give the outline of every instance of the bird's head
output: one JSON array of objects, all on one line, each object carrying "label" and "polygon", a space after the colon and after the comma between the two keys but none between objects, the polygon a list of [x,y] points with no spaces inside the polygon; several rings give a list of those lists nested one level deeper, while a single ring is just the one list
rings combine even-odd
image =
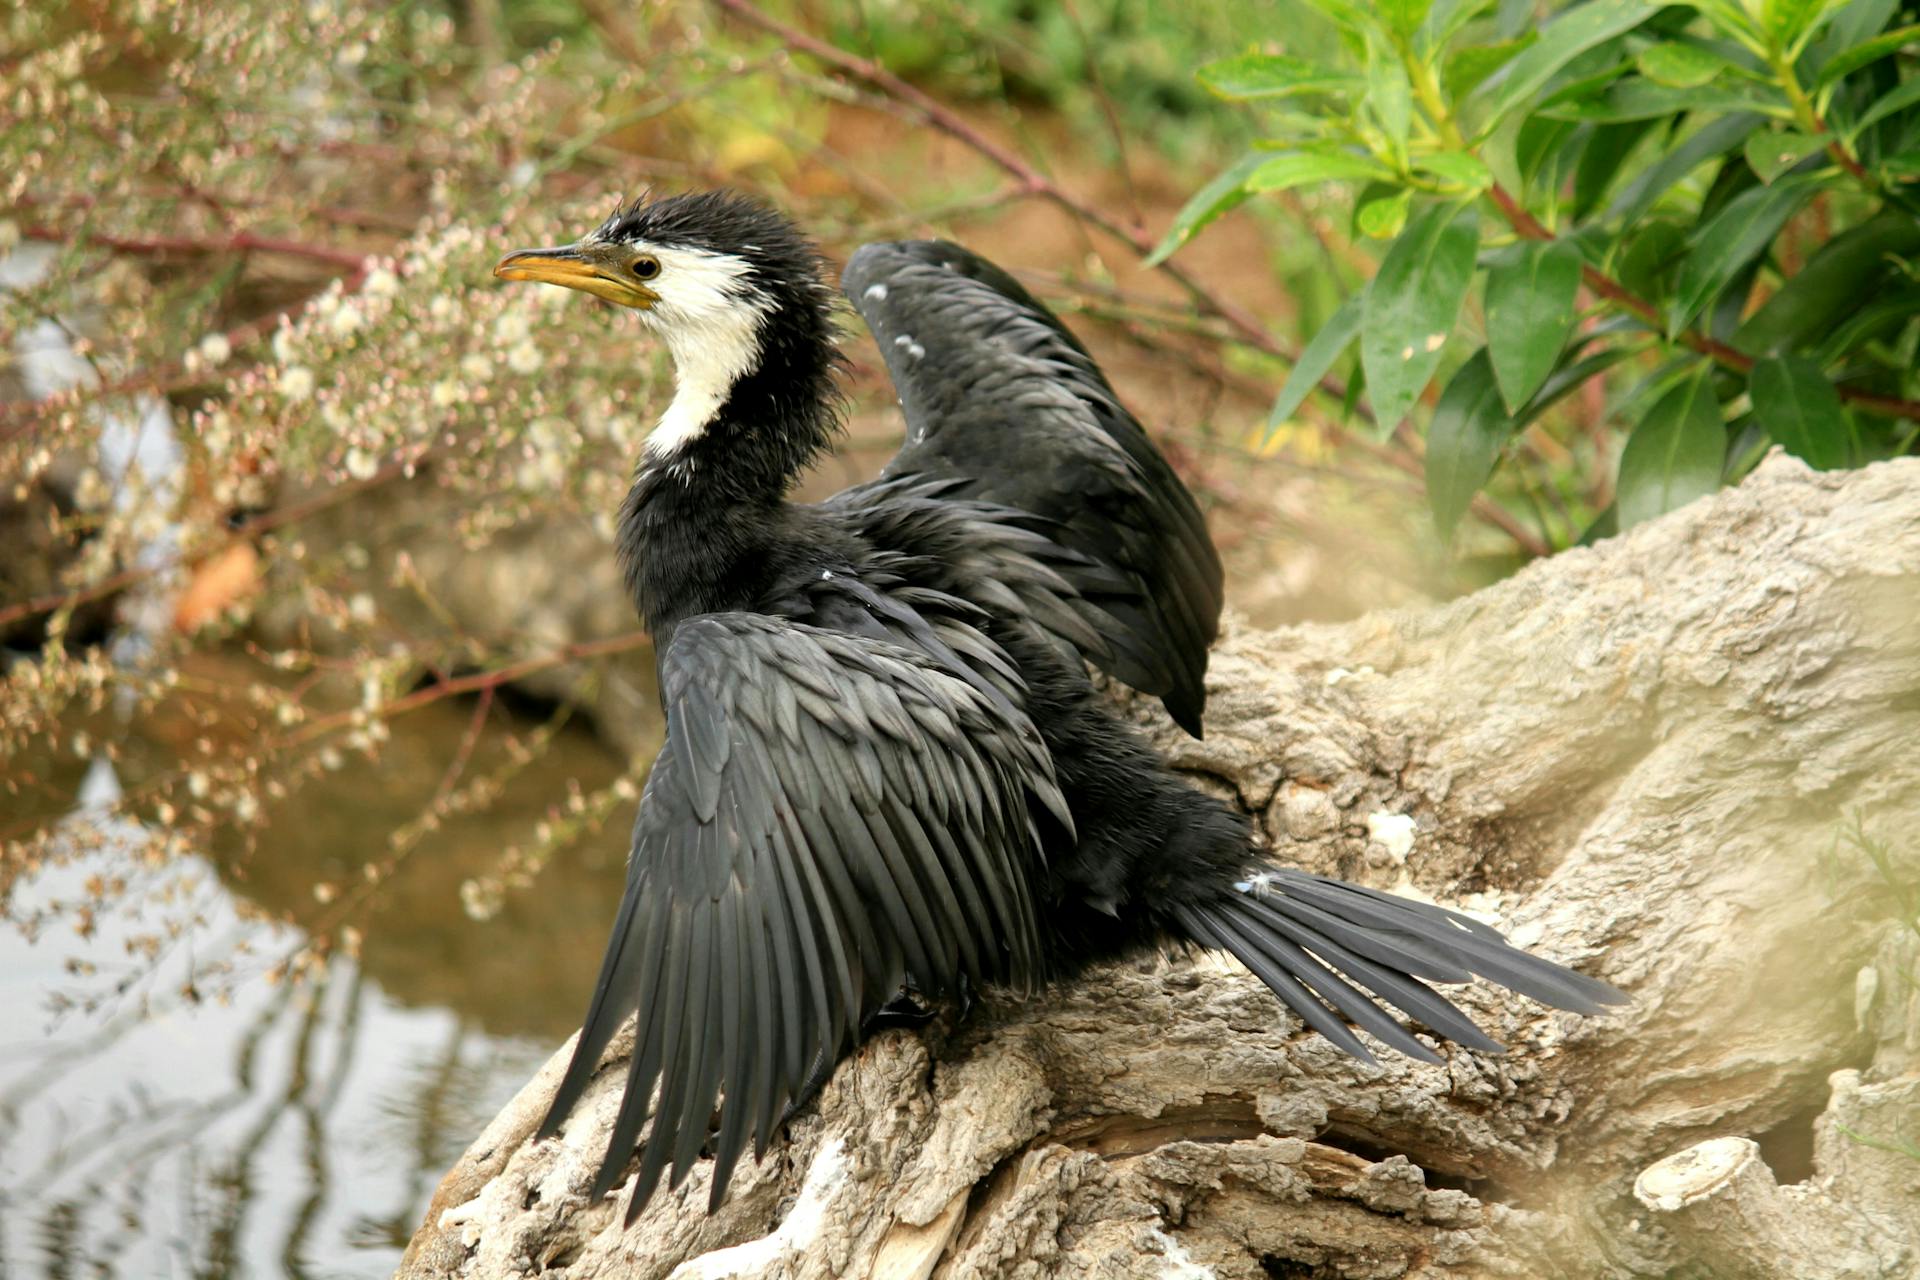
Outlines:
[{"label": "bird's head", "polygon": [[619,207],[597,228],[570,246],[510,252],[493,270],[497,278],[551,283],[583,291],[637,311],[645,325],[664,340],[674,356],[678,389],[674,403],[648,445],[655,454],[677,451],[706,431],[724,407],[749,415],[761,407],[739,403],[743,392],[780,391],[789,402],[796,391],[816,392],[822,403],[831,398],[830,375],[833,363],[832,296],[818,251],[785,216],[758,201],[724,190],[638,201]]}]

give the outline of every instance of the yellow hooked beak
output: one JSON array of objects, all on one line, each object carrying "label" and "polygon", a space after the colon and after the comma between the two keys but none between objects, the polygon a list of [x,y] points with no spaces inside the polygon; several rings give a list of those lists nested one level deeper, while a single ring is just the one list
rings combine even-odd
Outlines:
[{"label": "yellow hooked beak", "polygon": [[624,306],[646,310],[659,301],[659,296],[635,278],[627,251],[617,245],[577,244],[555,248],[521,250],[508,254],[493,268],[495,277],[507,280],[544,282],[583,291]]}]

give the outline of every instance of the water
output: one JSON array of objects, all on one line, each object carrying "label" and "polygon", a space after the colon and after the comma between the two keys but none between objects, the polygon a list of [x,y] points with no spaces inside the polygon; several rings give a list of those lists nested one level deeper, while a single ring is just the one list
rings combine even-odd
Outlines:
[{"label": "water", "polygon": [[[363,866],[386,851],[388,834],[420,814],[462,746],[472,707],[439,703],[400,719],[380,762],[333,772],[278,806],[256,850],[209,849],[147,867],[136,854],[146,832],[108,812],[124,781],[108,762],[10,761],[50,785],[30,814],[0,813],[0,826],[65,814],[72,854],[36,877],[0,888],[0,1277],[370,1277],[392,1270],[443,1172],[578,1022],[620,891],[625,814],[576,856],[564,855],[485,925],[463,914],[457,889],[566,796],[569,780],[588,790],[610,783],[624,764],[583,732],[562,732],[486,814],[448,820],[350,922],[364,938],[357,960],[340,953],[306,982],[273,984],[264,975],[307,940],[283,919],[312,919],[318,887],[356,884]],[[162,517],[133,562],[155,571],[143,589],[122,600],[111,655],[123,666],[144,664],[170,619],[181,452],[167,406],[150,396],[101,418],[97,463],[117,506],[151,502]],[[12,360],[28,396],[43,397],[97,377],[72,348],[67,326],[47,322],[18,334]],[[121,735],[119,761],[128,783],[177,766],[204,725],[160,715]],[[52,249],[28,244],[0,257],[0,291],[27,286],[45,276]],[[85,911],[100,882],[120,879],[123,910]],[[204,675],[239,680],[214,654],[196,654]],[[97,735],[126,720],[121,706],[109,722],[85,726]],[[486,768],[491,747],[483,744],[470,763]]]},{"label": "water", "polygon": [[[259,912],[314,911],[313,885],[341,881],[382,848],[389,830],[420,811],[466,728],[471,708],[446,705],[403,717],[379,767],[343,770],[286,802],[250,860],[220,865],[195,855],[138,871],[125,846],[134,831],[107,821],[102,846],[14,888],[8,909],[18,919],[55,906],[35,941],[0,923],[0,1277],[368,1277],[391,1271],[444,1170],[578,1022],[619,894],[625,813],[583,851],[558,857],[536,884],[484,925],[462,913],[457,888],[564,795],[568,777],[592,788],[613,779],[621,763],[585,733],[564,733],[488,815],[453,822],[405,864],[377,905],[355,920],[366,936],[358,963],[338,954],[315,981],[273,985],[258,975],[302,941],[296,929],[258,920]],[[89,875],[129,875],[133,915],[99,914],[93,937],[80,938],[56,903],[83,898]],[[116,795],[114,770],[98,760],[74,777],[77,813]],[[147,930],[190,921],[152,966],[128,957],[127,942]],[[62,1000],[106,995],[97,1011],[57,1010]],[[137,771],[158,746],[131,743],[125,757]],[[231,974],[220,968],[244,944]]]}]

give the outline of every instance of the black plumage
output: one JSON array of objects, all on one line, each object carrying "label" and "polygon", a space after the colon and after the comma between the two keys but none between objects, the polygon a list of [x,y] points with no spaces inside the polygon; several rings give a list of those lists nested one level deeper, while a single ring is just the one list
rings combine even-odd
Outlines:
[{"label": "black plumage", "polygon": [[984,985],[1030,989],[1132,948],[1173,941],[1229,950],[1311,1026],[1354,1055],[1371,1058],[1357,1031],[1420,1059],[1439,1058],[1386,1005],[1438,1038],[1490,1053],[1499,1048],[1430,986],[1481,976],[1557,1007],[1590,1012],[1623,998],[1612,987],[1511,947],[1497,932],[1459,913],[1271,864],[1241,813],[1183,783],[1091,685],[1087,663],[1163,700],[1178,723],[1198,734],[1222,571],[1197,506],[1076,339],[1005,272],[944,241],[870,245],[853,255],[843,285],[878,339],[906,413],[908,440],[880,478],[813,505],[786,500],[793,478],[830,443],[838,409],[832,301],[815,249],[773,209],[721,192],[624,207],[578,245],[509,255],[496,274],[566,284],[633,307],[675,353],[677,396],[647,448],[620,516],[619,552],[639,613],[655,635],[668,739],[641,797],[624,899],[579,1042],[541,1133],[553,1133],[585,1089],[619,1024],[638,1016],[634,1057],[596,1195],[621,1184],[643,1134],[629,1221],[666,1176],[676,1186],[710,1147],[713,1205],[749,1143],[758,1154],[903,989],[932,1000]]}]

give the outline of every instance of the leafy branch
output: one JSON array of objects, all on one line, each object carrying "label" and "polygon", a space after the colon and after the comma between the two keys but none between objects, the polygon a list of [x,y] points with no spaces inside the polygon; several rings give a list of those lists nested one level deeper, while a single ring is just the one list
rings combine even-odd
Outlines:
[{"label": "leafy branch", "polygon": [[[1615,386],[1614,416],[1631,421],[1615,487],[1595,476],[1585,537],[1658,514],[1741,475],[1771,439],[1816,466],[1854,466],[1913,448],[1920,414],[1913,360],[1920,230],[1906,186],[1920,173],[1920,82],[1910,74],[1916,28],[1884,30],[1896,6],[1872,2],[1586,0],[1533,25],[1530,11],[1473,0],[1406,0],[1380,5],[1310,0],[1337,32],[1342,56],[1315,60],[1266,49],[1211,63],[1199,77],[1214,93],[1253,108],[1272,135],[1188,202],[1153,253],[1162,260],[1246,198],[1278,192],[1348,192],[1356,230],[1385,246],[1374,278],[1307,343],[1271,414],[1276,429],[1353,348],[1381,431],[1398,429],[1445,366],[1453,369],[1426,427],[1428,496],[1443,537],[1489,483],[1525,428],[1551,429],[1554,404],[1590,377]],[[1484,277],[1485,345],[1450,355],[1474,279]],[[1523,472],[1514,481],[1530,497],[1539,481]]]},{"label": "leafy branch", "polygon": [[[876,62],[848,52],[772,16],[746,0],[716,0],[724,11],[777,37],[784,45],[869,85],[913,112],[919,120],[953,137],[1009,175],[1014,194],[1047,199],[1081,221],[1121,241],[1183,288],[1201,312],[1224,320],[1240,342],[1294,366],[1296,378],[1310,353],[1295,350],[1280,341],[1260,320],[1181,267],[1166,260],[1167,255],[1145,228],[1116,220],[1091,201],[1050,178],[1023,157],[987,136],[961,115]],[[1478,494],[1466,506],[1475,516],[1505,534],[1525,554],[1538,557],[1552,550],[1548,543],[1500,505]],[[1351,406],[1350,411],[1363,420],[1372,420],[1373,412],[1344,381],[1321,368],[1309,379],[1328,397]],[[1423,460],[1397,442],[1378,452],[1385,462],[1421,480]],[[632,42],[629,33],[612,38],[616,46]]]}]

